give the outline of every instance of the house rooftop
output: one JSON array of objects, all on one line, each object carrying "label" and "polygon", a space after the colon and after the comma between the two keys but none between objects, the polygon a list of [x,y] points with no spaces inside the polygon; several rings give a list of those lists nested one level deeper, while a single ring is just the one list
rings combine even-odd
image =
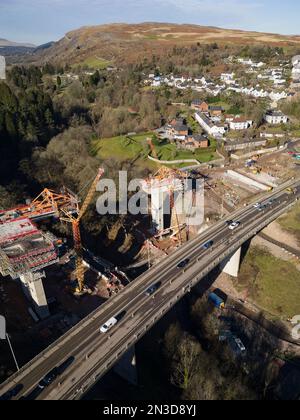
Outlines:
[{"label": "house rooftop", "polygon": [[183,124],[179,124],[175,125],[174,129],[177,131],[186,131],[188,130],[188,126]]},{"label": "house rooftop", "polygon": [[283,112],[278,110],[271,110],[267,111],[266,115],[270,116],[279,117],[285,116]]}]

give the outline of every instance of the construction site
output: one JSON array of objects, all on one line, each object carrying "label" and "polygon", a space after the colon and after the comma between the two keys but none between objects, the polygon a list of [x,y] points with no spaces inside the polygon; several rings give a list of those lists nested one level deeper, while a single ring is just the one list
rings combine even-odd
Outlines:
[{"label": "construction site", "polygon": [[[59,193],[45,188],[38,197],[14,208],[0,211],[0,308],[9,321],[9,325],[17,340],[19,331],[27,331],[31,341],[41,341],[41,349],[57,338],[90,312],[122,290],[134,278],[214,223],[262,194],[275,188],[282,182],[297,175],[299,168],[288,149],[268,156],[255,155],[213,167],[209,165],[183,170],[162,167],[143,181],[141,187],[149,199],[149,215],[135,228],[135,216],[128,216],[133,232],[128,248],[134,249],[127,264],[114,264],[108,256],[96,255],[82,243],[80,226],[82,219],[93,200],[98,183],[105,172],[101,168],[88,185],[88,191],[82,203],[76,194],[64,187]],[[64,237],[58,237],[44,227],[43,221],[67,224],[72,228],[72,243]],[[126,245],[120,244],[120,252],[125,252]],[[190,203],[182,211],[182,202]],[[32,357],[36,351],[34,347],[31,354],[23,357]]]}]

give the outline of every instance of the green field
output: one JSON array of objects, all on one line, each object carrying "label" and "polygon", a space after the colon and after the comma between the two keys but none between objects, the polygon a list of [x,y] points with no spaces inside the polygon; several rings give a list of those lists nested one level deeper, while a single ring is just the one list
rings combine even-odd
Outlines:
[{"label": "green field", "polygon": [[[113,63],[107,60],[95,57],[90,57],[80,63],[80,65],[90,67],[88,68],[95,69],[104,69]],[[74,67],[78,66],[78,64],[75,64]]]},{"label": "green field", "polygon": [[[120,161],[132,160],[141,167],[152,169],[152,168],[157,166],[146,157],[152,152],[149,145],[147,142],[147,138],[152,138],[153,134],[152,132],[132,136],[129,138],[122,136],[97,140],[92,143],[92,154],[97,156],[103,160],[113,158]],[[178,150],[174,144],[170,144],[166,141],[160,141],[156,140],[153,142],[158,159],[172,161],[172,160],[193,159],[203,162],[208,162],[218,157],[215,152],[216,148],[216,143],[213,141],[210,148],[206,149],[197,149],[194,154],[190,151]],[[177,165],[180,166],[188,166],[186,165]]]},{"label": "green field", "polygon": [[279,224],[280,222],[281,227],[290,233],[294,234],[297,238],[300,245],[300,205],[299,203],[295,205],[295,207],[286,215],[285,215],[279,219]]},{"label": "green field", "polygon": [[250,249],[246,257],[241,266],[240,274],[238,279],[234,281],[234,285],[237,290],[247,295],[247,300],[252,301],[262,310],[273,317],[285,319],[291,318],[297,314],[300,314],[300,273],[293,263],[287,262],[274,257],[270,253],[260,247],[255,247]]}]

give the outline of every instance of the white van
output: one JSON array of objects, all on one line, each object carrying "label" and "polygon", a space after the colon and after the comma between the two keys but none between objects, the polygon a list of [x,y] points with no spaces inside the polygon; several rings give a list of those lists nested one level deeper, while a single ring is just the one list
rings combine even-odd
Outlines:
[{"label": "white van", "polygon": [[101,334],[102,333],[105,333],[111,329],[112,327],[116,325],[118,321],[117,319],[113,317],[114,318],[109,319],[100,329]]}]

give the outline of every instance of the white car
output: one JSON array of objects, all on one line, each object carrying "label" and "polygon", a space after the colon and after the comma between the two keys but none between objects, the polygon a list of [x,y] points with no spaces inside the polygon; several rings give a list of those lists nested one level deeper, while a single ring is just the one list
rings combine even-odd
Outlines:
[{"label": "white car", "polygon": [[255,209],[259,209],[261,207],[261,203],[257,203],[253,206]]},{"label": "white car", "polygon": [[114,326],[118,323],[117,319],[113,317],[114,318],[109,319],[100,329],[101,334],[102,333],[106,333],[107,332]]},{"label": "white car", "polygon": [[238,348],[241,353],[245,353],[246,352],[246,348],[241,340],[242,339],[236,338],[234,339],[236,340],[234,340]]},{"label": "white car", "polygon": [[239,227],[241,223],[237,221],[236,222],[232,222],[229,226],[230,231],[231,230],[234,230]]}]

